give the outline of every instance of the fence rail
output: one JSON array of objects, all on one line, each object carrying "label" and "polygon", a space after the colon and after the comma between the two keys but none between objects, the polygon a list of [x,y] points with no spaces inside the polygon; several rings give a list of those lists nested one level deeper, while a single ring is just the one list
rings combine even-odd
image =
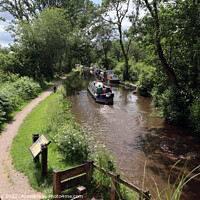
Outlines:
[{"label": "fence rail", "polygon": [[[93,170],[94,168],[101,171],[111,177],[111,200],[118,200],[119,198],[119,185],[120,183],[131,189],[139,194],[139,200],[150,200],[150,196],[149,192],[145,192],[133,185],[122,179],[121,179],[119,174],[115,173],[108,172],[102,168],[99,167],[95,164],[94,164],[92,160],[87,160],[86,163],[73,168],[62,171],[58,170],[54,170],[53,175],[53,194],[56,196],[61,195],[61,192],[72,187],[83,184],[84,183],[91,184],[93,174]],[[83,200],[86,199],[87,193],[86,195],[85,190],[81,190],[85,192],[83,194],[78,191],[79,196],[81,193],[83,198],[78,198]],[[60,198],[55,198],[55,200],[57,200]]]}]

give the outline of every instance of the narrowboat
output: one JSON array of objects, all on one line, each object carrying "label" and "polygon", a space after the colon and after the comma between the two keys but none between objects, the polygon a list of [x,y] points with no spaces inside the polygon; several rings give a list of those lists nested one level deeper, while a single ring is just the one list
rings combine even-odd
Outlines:
[{"label": "narrowboat", "polygon": [[[95,102],[104,104],[108,104],[112,105],[113,104],[113,100],[114,94],[109,86],[105,86],[102,82],[98,81],[92,81],[94,82],[90,82],[88,86],[88,90],[92,97],[94,98]],[[102,93],[98,94],[97,93],[97,88],[100,87],[102,88]]]},{"label": "narrowboat", "polygon": [[119,84],[120,83],[118,75],[114,74],[115,73],[111,70],[107,70],[100,73],[100,78],[101,80],[109,83],[110,84]]}]

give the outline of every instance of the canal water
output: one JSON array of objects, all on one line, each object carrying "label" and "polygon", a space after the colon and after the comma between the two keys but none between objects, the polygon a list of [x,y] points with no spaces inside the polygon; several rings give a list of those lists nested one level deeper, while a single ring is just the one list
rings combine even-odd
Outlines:
[{"label": "canal water", "polygon": [[[170,176],[171,187],[183,169],[187,174],[198,165],[200,164],[200,137],[190,129],[183,127],[177,127],[169,125],[160,118],[156,117],[151,106],[151,99],[135,95],[131,89],[126,88],[119,86],[111,86],[114,93],[114,105],[102,105],[95,102],[87,91],[88,82],[94,78],[90,75],[82,73],[82,79],[76,80],[76,83],[71,83],[68,89],[68,98],[72,103],[71,108],[77,122],[81,124],[86,133],[94,138],[95,144],[103,144],[110,153],[116,157],[117,169],[122,178],[141,188],[148,189],[154,198],[156,186],[161,191],[167,187],[168,177]],[[186,200],[196,200],[200,199],[200,178],[198,177],[189,182],[184,188],[181,199]],[[176,166],[172,167],[178,160],[179,162]],[[186,165],[184,169],[182,167]]]}]

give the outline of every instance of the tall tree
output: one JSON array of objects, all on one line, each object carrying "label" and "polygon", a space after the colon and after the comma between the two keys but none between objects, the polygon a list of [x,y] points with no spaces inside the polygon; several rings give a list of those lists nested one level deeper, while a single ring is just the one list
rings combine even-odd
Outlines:
[{"label": "tall tree", "polygon": [[110,40],[113,39],[113,28],[110,24],[102,20],[98,22],[92,29],[93,38],[95,38],[94,42],[96,43],[96,47],[97,51],[102,53],[103,58],[103,62],[104,66],[107,70],[109,69],[109,65],[108,54],[111,48],[112,41]]},{"label": "tall tree", "polygon": [[165,57],[161,43],[160,25],[160,22],[158,14],[158,5],[160,1],[154,0],[153,0],[150,4],[148,0],[144,0],[145,4],[149,11],[153,19],[155,31],[155,39],[158,55],[163,66],[165,72],[168,78],[170,83],[176,86],[178,86],[178,84],[176,76],[174,71],[173,68],[171,68]]},{"label": "tall tree", "polygon": [[160,108],[165,119],[177,123],[188,121],[189,111],[192,101],[196,98],[199,92],[200,82],[200,59],[199,55],[200,43],[200,0],[189,0],[185,1],[181,0],[142,0],[139,2],[143,4],[144,11],[146,9],[147,13],[142,20],[141,31],[142,35],[141,39],[149,54],[150,55],[148,59],[150,65],[155,67],[155,73],[154,78],[155,84],[153,95],[155,98],[156,103]]},{"label": "tall tree", "polygon": [[27,67],[32,68],[33,77],[37,78],[37,76],[43,76],[48,79],[52,79],[55,73],[58,73],[60,69],[60,65],[58,68],[57,64],[60,60],[60,57],[62,57],[63,53],[66,49],[69,42],[69,38],[68,35],[71,31],[70,25],[65,19],[65,12],[61,9],[48,9],[41,12],[38,18],[32,24],[20,23],[18,29],[16,33],[18,38],[19,47],[18,47],[17,51],[21,52],[29,61],[28,63],[24,63]]},{"label": "tall tree", "polygon": [[[117,28],[119,35],[119,39],[121,48],[125,63],[125,74],[124,79],[128,79],[129,73],[128,55],[129,45],[126,49],[124,43],[124,37],[123,33],[122,26],[123,21],[127,15],[129,8],[130,0],[104,0],[102,4],[103,12],[102,16],[104,20],[110,23],[115,26],[117,26]],[[112,12],[113,15],[114,13],[114,17],[112,19],[108,12]],[[131,44],[131,39],[130,42]]]},{"label": "tall tree", "polygon": [[[143,39],[148,36],[149,41],[154,43],[156,46],[157,53],[163,68],[168,78],[169,83],[179,88],[182,80],[186,83],[186,79],[189,85],[192,80],[189,80],[190,74],[193,74],[192,88],[196,87],[198,78],[198,70],[199,60],[197,56],[198,52],[197,47],[199,44],[199,31],[200,21],[199,23],[200,2],[197,0],[180,1],[182,0],[175,1],[163,0],[155,0],[151,1],[147,0],[143,0],[139,2],[143,5],[143,9],[147,9],[149,14],[144,17],[143,24]],[[187,70],[189,75],[185,76],[184,74]],[[185,68],[183,71],[183,67]]]},{"label": "tall tree", "polygon": [[37,5],[36,1],[32,0],[22,0],[24,1],[18,0],[1,0],[0,4],[0,8],[1,8],[0,12],[7,12],[11,14],[14,18],[15,20],[19,20],[23,21],[30,22],[32,18],[36,16],[36,12],[37,6],[35,5]]}]

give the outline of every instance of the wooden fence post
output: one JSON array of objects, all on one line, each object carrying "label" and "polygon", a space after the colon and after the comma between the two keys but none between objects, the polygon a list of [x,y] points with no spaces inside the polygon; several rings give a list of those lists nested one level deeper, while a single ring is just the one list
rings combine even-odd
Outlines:
[{"label": "wooden fence post", "polygon": [[41,146],[41,152],[42,156],[41,167],[41,175],[43,176],[47,176],[48,171],[47,160],[47,156],[48,148],[46,144],[42,145]]},{"label": "wooden fence post", "polygon": [[119,185],[119,178],[120,178],[119,174],[115,173],[111,175],[111,200],[118,200],[119,198],[119,192],[120,194],[119,188],[120,190]]},{"label": "wooden fence post", "polygon": [[87,196],[86,188],[84,186],[80,186],[78,187],[77,188],[77,192],[78,198],[75,200],[86,200]]},{"label": "wooden fence post", "polygon": [[58,169],[57,169],[53,171],[53,190],[54,200],[59,200],[59,198],[60,200],[59,195],[61,195],[61,175],[62,175],[60,170]]},{"label": "wooden fence post", "polygon": [[[39,138],[39,134],[35,133],[33,135],[32,133],[33,143]],[[38,155],[33,159],[35,163],[38,163],[39,161],[39,155]]]},{"label": "wooden fence post", "polygon": [[94,165],[93,167],[93,161],[91,160],[87,160],[86,163],[86,182],[89,186],[91,184],[93,173],[93,169]]}]

